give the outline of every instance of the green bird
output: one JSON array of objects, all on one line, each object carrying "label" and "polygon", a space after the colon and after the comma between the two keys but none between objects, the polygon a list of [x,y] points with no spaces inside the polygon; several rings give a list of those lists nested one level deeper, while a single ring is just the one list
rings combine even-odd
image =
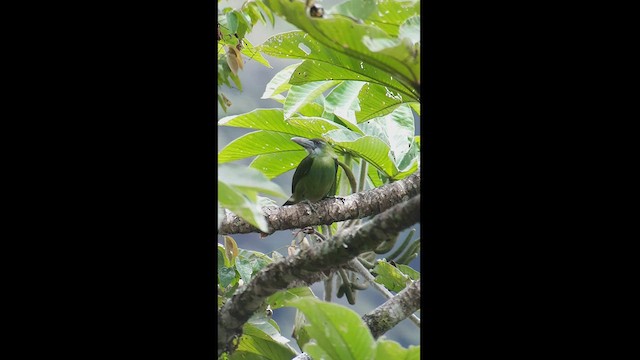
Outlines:
[{"label": "green bird", "polygon": [[292,187],[292,197],[282,206],[294,204],[305,200],[309,202],[316,202],[326,197],[335,195],[336,191],[336,178],[338,166],[338,158],[330,145],[321,139],[309,139],[298,137],[294,137],[290,139],[303,147],[310,154],[302,160],[294,173]]}]

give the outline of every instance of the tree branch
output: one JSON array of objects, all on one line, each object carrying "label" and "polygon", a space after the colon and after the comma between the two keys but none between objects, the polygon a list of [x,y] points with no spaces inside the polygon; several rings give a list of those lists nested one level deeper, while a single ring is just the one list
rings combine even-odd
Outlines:
[{"label": "tree branch", "polygon": [[401,321],[410,316],[416,311],[420,309],[420,280],[417,280],[386,302],[369,313],[364,315],[362,318],[370,329],[373,336],[377,338],[395,326]]},{"label": "tree branch", "polygon": [[[357,260],[350,260],[349,264],[356,272],[362,276],[377,290],[386,298],[391,300],[395,296],[385,287],[381,284],[375,282],[375,279],[367,269]],[[409,319],[420,328],[420,319],[412,313],[409,315]]]},{"label": "tree branch", "polygon": [[[344,197],[331,198],[322,200],[314,204],[314,210],[309,205],[302,203],[280,207],[264,207],[263,209],[269,229],[268,235],[280,230],[302,228],[315,225],[329,225],[333,223],[353,219],[358,219],[378,214],[408,199],[420,194],[420,173],[417,172],[406,178],[374,189],[361,192]],[[218,232],[220,234],[255,233],[261,233],[261,231],[242,219],[227,211]]]},{"label": "tree branch", "polygon": [[338,234],[332,239],[302,251],[296,255],[268,265],[262,270],[246,285],[238,290],[230,300],[221,308],[218,318],[218,356],[229,349],[233,338],[241,334],[241,328],[254,312],[258,310],[266,298],[280,290],[285,289],[294,281],[315,282],[318,272],[336,267],[345,264],[363,252],[372,251],[388,238],[388,234],[398,232],[418,222],[420,214],[420,194],[407,201],[394,206],[376,216],[362,225],[349,228]]}]

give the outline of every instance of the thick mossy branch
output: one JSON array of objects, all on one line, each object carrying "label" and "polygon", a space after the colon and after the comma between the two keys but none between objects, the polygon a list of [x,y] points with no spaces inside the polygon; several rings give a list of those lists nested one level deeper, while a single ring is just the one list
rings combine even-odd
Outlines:
[{"label": "thick mossy branch", "polygon": [[420,309],[420,280],[417,280],[380,306],[369,313],[364,315],[362,318],[369,328],[375,339],[382,335],[402,321],[410,316],[416,311]]},{"label": "thick mossy branch", "polygon": [[[417,172],[406,178],[374,189],[361,192],[347,196],[325,199],[313,204],[313,210],[308,204],[302,203],[279,207],[267,207],[263,208],[269,229],[268,235],[279,230],[302,228],[317,225],[329,225],[333,223],[353,219],[358,219],[377,214],[420,194],[420,173]],[[227,211],[218,233],[222,235],[226,234],[249,233],[255,232],[260,233],[261,231],[242,219]]]},{"label": "thick mossy branch", "polygon": [[396,233],[411,226],[419,221],[420,213],[420,194],[415,196],[380,213],[362,225],[345,229],[342,233],[337,234],[334,238],[305,250],[296,255],[268,265],[262,270],[245,286],[239,289],[233,297],[221,308],[218,319],[218,356],[227,349],[233,338],[240,335],[242,326],[262,304],[266,298],[280,290],[287,289],[292,282],[312,284],[317,281],[319,272],[337,267],[347,263],[361,253],[373,250],[388,238],[390,233]]}]

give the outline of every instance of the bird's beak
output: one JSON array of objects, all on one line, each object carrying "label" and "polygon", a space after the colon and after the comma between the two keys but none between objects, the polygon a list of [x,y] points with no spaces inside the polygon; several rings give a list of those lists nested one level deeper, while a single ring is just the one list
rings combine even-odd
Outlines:
[{"label": "bird's beak", "polygon": [[310,140],[305,138],[299,137],[294,137],[290,140],[298,144],[306,149],[311,150],[315,147],[315,144]]}]

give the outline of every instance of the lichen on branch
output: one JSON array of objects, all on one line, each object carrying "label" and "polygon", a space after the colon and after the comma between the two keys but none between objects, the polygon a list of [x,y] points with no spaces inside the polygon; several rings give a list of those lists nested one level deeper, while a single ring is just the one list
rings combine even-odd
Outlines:
[{"label": "lichen on branch", "polygon": [[[301,228],[318,225],[329,225],[336,222],[362,218],[378,214],[420,193],[420,173],[416,172],[407,178],[373,189],[342,197],[337,197],[325,199],[313,204],[313,210],[308,204],[302,203],[288,206],[263,208],[269,230],[268,235],[280,230]],[[245,233],[261,233],[261,231],[234,214],[227,212],[218,231],[219,235]]]}]

